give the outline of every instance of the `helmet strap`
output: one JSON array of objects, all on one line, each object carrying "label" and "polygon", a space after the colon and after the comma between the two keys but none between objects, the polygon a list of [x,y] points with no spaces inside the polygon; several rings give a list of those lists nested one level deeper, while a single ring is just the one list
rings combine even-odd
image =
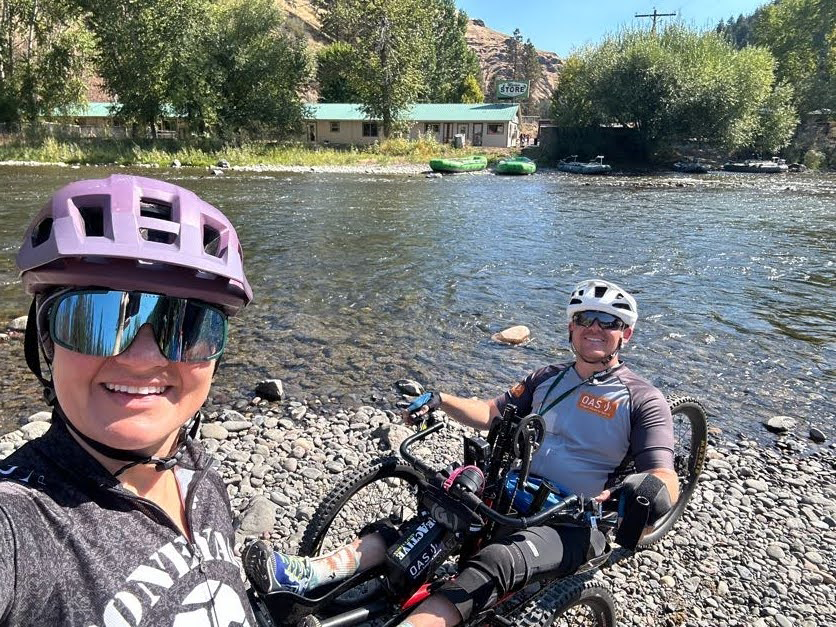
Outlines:
[{"label": "helmet strap", "polygon": [[591,361],[586,359],[581,355],[577,351],[573,343],[572,332],[570,329],[569,334],[569,340],[571,349],[576,358],[579,359],[585,363],[592,364],[600,363],[601,365],[608,366],[612,359],[617,356],[621,349],[623,344],[623,339],[620,338],[617,346],[614,352],[611,353],[600,360],[595,360]]},{"label": "helmet strap", "polygon": [[49,360],[47,357],[39,338],[39,332],[37,326],[37,310],[36,299],[33,298],[27,318],[27,322],[24,339],[24,353],[26,362],[29,368],[36,377],[42,383],[44,398],[47,404],[54,407],[56,404],[56,397],[52,380],[44,377],[41,367],[41,355],[43,355],[44,360],[49,368]]},{"label": "helmet strap", "polygon": [[71,431],[89,446],[102,455],[110,459],[129,462],[114,473],[114,478],[136,465],[153,464],[157,471],[162,472],[173,468],[181,459],[185,452],[187,445],[196,437],[201,423],[202,414],[199,410],[189,422],[180,427],[173,453],[165,457],[148,456],[137,451],[114,448],[91,438],[75,427],[57,403],[53,406],[53,416],[57,415]]}]

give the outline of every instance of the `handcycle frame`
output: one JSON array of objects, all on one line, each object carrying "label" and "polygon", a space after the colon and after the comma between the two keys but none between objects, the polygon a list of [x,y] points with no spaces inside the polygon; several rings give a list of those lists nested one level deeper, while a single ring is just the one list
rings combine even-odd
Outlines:
[{"label": "handcycle frame", "polygon": [[[403,527],[423,516],[431,518],[447,528],[449,545],[444,551],[433,549],[428,576],[432,577],[446,557],[458,551],[459,562],[473,555],[493,538],[497,529],[523,529],[560,518],[575,523],[595,524],[604,531],[615,528],[617,513],[604,511],[594,501],[573,495],[558,499],[557,503],[532,515],[508,515],[514,510],[513,497],[505,489],[505,476],[512,465],[519,468],[518,484],[524,491],[531,457],[543,435],[542,419],[531,416],[518,419],[512,406],[510,412],[495,422],[487,441],[479,437],[465,437],[465,466],[478,466],[484,471],[485,481],[481,497],[458,482],[450,482],[451,473],[464,465],[455,464],[441,471],[429,467],[410,453],[412,445],[443,428],[445,423],[429,421],[416,433],[405,439],[400,447],[401,458],[408,463],[399,470],[408,469],[419,491],[421,508],[417,516],[404,523]],[[316,597],[305,597],[286,591],[261,596],[250,590],[251,600],[260,625],[300,625],[330,627],[348,627],[387,613],[392,616],[383,627],[394,626],[444,582],[446,576],[400,589],[392,585],[392,564],[385,563],[357,574],[338,584],[323,586]],[[701,434],[693,434],[686,470],[690,477],[674,509],[672,519],[656,527],[648,544],[656,541],[669,530],[689,499],[701,470],[705,451],[705,416],[702,412]],[[529,588],[509,594],[497,607],[504,607],[500,615],[495,608],[482,611],[468,620],[467,625],[485,624],[512,625],[503,615],[509,615],[549,590],[556,578],[542,582],[532,593]],[[369,600],[365,597],[356,602],[344,602],[342,598],[346,593],[375,579],[383,581],[386,596]],[[579,573],[595,569],[608,560],[615,561],[633,552],[620,550],[585,564]],[[543,483],[532,499],[542,508],[550,491],[547,483]],[[465,532],[462,515],[477,525],[475,536],[469,528]],[[672,407],[683,400],[698,404],[692,399],[674,399]],[[691,428],[696,430],[692,416]]]}]

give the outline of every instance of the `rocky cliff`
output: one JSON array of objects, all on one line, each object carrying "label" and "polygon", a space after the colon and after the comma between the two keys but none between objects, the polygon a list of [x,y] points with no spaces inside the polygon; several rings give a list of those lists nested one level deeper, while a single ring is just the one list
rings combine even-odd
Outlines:
[{"label": "rocky cliff", "polygon": [[[470,19],[468,26],[466,36],[469,45],[478,56],[486,87],[496,75],[501,78],[511,75],[506,43],[511,36],[488,28],[482,20]],[[309,0],[278,0],[280,6],[286,11],[288,28],[302,35],[308,40],[311,49],[316,49],[328,43],[327,39],[320,30],[318,17]],[[542,77],[536,85],[532,85],[532,95],[535,100],[548,99],[557,83],[562,61],[555,53],[538,50],[538,57],[543,71]]]}]

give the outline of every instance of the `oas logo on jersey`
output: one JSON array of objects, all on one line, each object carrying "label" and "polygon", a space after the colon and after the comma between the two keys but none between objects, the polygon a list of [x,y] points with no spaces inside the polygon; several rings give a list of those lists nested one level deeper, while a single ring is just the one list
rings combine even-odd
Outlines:
[{"label": "oas logo on jersey", "polygon": [[174,617],[173,627],[251,627],[248,621],[239,596],[231,587],[216,580],[209,580],[199,585],[187,595],[182,604],[185,611],[179,613]]}]

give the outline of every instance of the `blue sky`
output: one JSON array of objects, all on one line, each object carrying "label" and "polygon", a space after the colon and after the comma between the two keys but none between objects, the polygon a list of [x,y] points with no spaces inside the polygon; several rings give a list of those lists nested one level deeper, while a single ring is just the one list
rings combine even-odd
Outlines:
[{"label": "blue sky", "polygon": [[[573,48],[599,41],[605,33],[617,30],[620,26],[644,24],[649,28],[651,19],[634,19],[635,14],[653,13],[654,7],[660,13],[679,13],[684,22],[699,27],[714,27],[720,19],[750,14],[758,7],[767,4],[767,0],[654,0],[643,1],[613,0],[456,0],[457,6],[466,12],[470,18],[482,19],[488,28],[510,34],[518,27],[524,38],[531,39],[536,48],[554,52],[565,58]],[[659,24],[664,20],[673,18],[660,18]]]}]

